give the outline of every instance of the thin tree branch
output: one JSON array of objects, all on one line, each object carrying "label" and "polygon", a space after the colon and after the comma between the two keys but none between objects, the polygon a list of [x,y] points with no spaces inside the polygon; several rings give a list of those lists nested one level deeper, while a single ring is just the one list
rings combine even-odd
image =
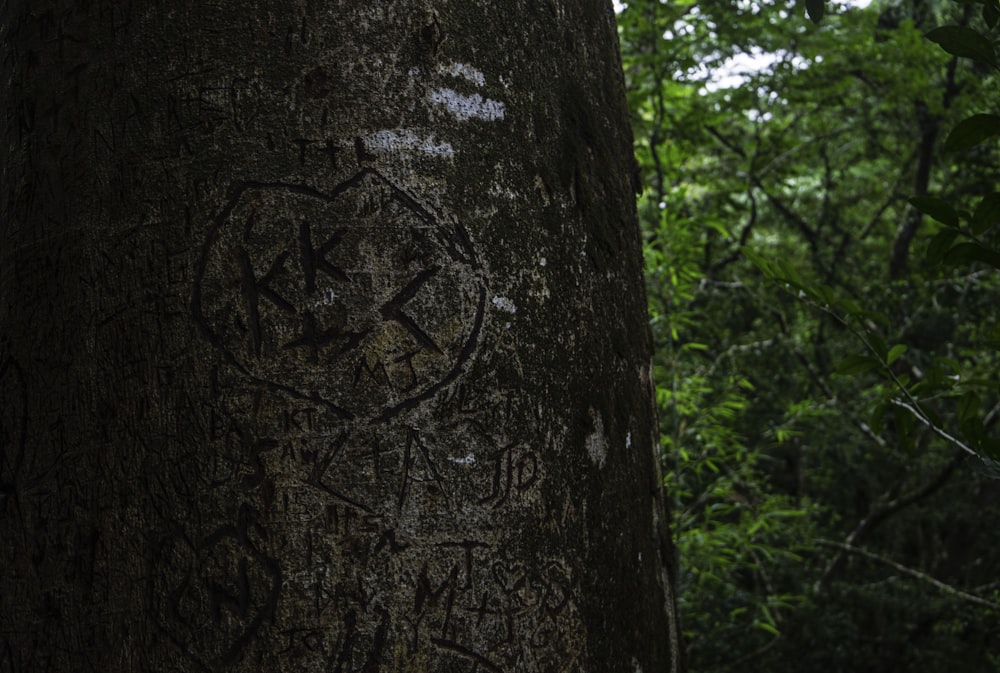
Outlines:
[{"label": "thin tree branch", "polygon": [[757,221],[757,202],[752,188],[748,188],[747,193],[750,203],[750,210],[747,223],[744,226],[735,250],[724,259],[710,266],[706,275],[708,277],[712,277],[729,265],[737,261],[741,256],[742,250],[749,240],[752,232]]},{"label": "thin tree branch", "polygon": [[974,604],[994,610],[1000,611],[1000,604],[982,598],[966,592],[944,583],[927,574],[915,569],[904,566],[892,560],[852,545],[821,539],[816,542],[821,545],[840,549],[846,552],[862,556],[869,559],[874,560],[889,566],[906,575],[930,584],[944,593]]},{"label": "thin tree branch", "polygon": [[935,434],[949,442],[969,454],[977,457],[981,457],[976,451],[957,438],[935,424],[931,420],[919,406],[908,390],[897,382],[907,400],[895,398],[891,399],[890,403],[907,410],[918,420],[925,425]]},{"label": "thin tree branch", "polygon": [[[893,404],[907,410],[934,433],[969,454],[981,458],[980,454],[956,437],[952,435],[932,421],[906,386],[889,366],[883,363],[882,368],[905,399],[894,398],[888,401]],[[810,302],[822,311],[832,316],[854,334],[864,345],[869,352],[878,360],[883,360],[883,356],[870,342],[863,333],[850,324],[846,319],[838,314],[829,307],[815,302]]]},{"label": "thin tree branch", "polygon": [[723,670],[731,670],[742,666],[748,662],[764,654],[775,646],[783,638],[783,634],[780,633],[774,637],[767,643],[761,647],[725,665]]},{"label": "thin tree branch", "polygon": [[[912,491],[908,494],[890,501],[879,507],[875,508],[863,519],[858,524],[848,536],[843,544],[853,546],[860,542],[870,532],[892,515],[928,497],[944,486],[954,473],[957,468],[967,457],[965,453],[957,453],[936,476],[928,482]],[[844,558],[842,550],[836,554],[827,565],[821,577],[814,585],[814,590],[817,594],[823,589]]]},{"label": "thin tree branch", "polygon": [[[917,102],[917,115],[921,133],[916,171],[914,181],[914,195],[926,195],[935,161],[935,149],[941,121],[940,116],[930,113],[923,102]],[[898,279],[906,270],[908,265],[910,246],[923,219],[923,214],[912,206],[899,228],[890,254],[889,273],[890,279]],[[949,62],[946,71],[946,79],[941,102],[943,109],[947,110],[962,88],[956,81],[956,70],[958,57],[953,57]]]}]

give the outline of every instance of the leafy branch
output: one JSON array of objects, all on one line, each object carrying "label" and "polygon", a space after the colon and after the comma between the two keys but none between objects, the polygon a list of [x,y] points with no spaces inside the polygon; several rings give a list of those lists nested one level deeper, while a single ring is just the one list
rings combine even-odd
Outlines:
[{"label": "leafy branch", "polygon": [[[899,374],[893,366],[908,350],[907,344],[897,343],[890,347],[875,329],[877,324],[888,325],[888,319],[882,314],[865,310],[853,299],[840,297],[829,286],[805,280],[793,265],[785,260],[769,260],[748,249],[743,253],[766,277],[783,284],[805,302],[830,316],[849,331],[866,348],[867,354],[850,355],[842,360],[835,372],[844,376],[857,375],[869,370],[876,370],[890,382],[900,395],[877,407],[872,419],[879,420],[886,410],[886,404],[905,410],[937,436],[967,453],[980,458],[990,468],[995,467],[990,457],[1000,449],[1000,441],[987,435],[988,424],[977,417],[980,407],[979,397],[973,389],[960,390],[961,378],[959,363],[946,358],[940,358],[939,366],[921,381],[911,386],[907,376]],[[936,416],[916,396],[923,392],[956,398],[958,402],[958,417],[966,440],[946,430]],[[943,375],[944,367],[952,371],[951,375]]]}]

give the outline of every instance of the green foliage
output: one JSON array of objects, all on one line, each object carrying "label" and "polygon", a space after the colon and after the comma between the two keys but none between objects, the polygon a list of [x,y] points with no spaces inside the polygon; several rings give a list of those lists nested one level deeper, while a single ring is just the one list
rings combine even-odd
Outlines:
[{"label": "green foliage", "polygon": [[988,139],[1000,134],[1000,116],[989,114],[976,114],[958,123],[949,134],[944,146],[945,150],[951,152],[961,152],[972,148]]},{"label": "green foliage", "polygon": [[[681,568],[680,602],[692,670],[842,671],[997,670],[1000,648],[993,639],[999,611],[968,603],[968,595],[996,602],[1000,548],[989,524],[1000,512],[997,357],[1000,340],[1000,181],[996,172],[1000,115],[994,105],[997,70],[993,31],[1000,17],[996,0],[960,4],[947,0],[877,0],[865,9],[791,0],[672,3],[632,1],[620,17],[622,48],[638,156],[645,186],[638,205],[643,225],[666,484],[673,502]],[[740,54],[759,56],[759,63],[737,78],[731,73]]]},{"label": "green foliage", "polygon": [[825,4],[824,0],[806,0],[806,8],[808,17],[814,22],[817,23],[822,19],[825,13]]},{"label": "green foliage", "polygon": [[926,33],[926,38],[942,47],[947,52],[955,56],[969,58],[997,67],[997,58],[992,41],[975,30],[966,26],[942,26]]}]

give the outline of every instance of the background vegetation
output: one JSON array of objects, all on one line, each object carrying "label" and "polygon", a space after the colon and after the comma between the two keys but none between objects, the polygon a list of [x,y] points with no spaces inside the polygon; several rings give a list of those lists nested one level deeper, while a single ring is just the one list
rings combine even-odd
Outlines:
[{"label": "background vegetation", "polygon": [[877,0],[863,8],[806,0],[630,0],[618,18],[644,190],[639,203],[645,238],[663,454],[680,553],[680,604],[691,671],[1000,671],[1000,552],[997,417],[1000,413],[997,346],[1000,342],[1000,227],[997,70],[992,44],[1000,11],[995,1]]}]

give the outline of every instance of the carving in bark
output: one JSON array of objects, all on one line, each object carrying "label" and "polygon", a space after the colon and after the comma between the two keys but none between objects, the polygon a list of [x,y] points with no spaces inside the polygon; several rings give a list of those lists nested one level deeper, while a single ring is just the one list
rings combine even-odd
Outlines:
[{"label": "carving in bark", "polygon": [[659,490],[640,253],[631,182],[631,151],[611,8],[604,1],[203,2],[12,0],[0,8],[4,50],[0,198],[0,672],[50,671],[623,672],[676,670],[669,546]]}]

